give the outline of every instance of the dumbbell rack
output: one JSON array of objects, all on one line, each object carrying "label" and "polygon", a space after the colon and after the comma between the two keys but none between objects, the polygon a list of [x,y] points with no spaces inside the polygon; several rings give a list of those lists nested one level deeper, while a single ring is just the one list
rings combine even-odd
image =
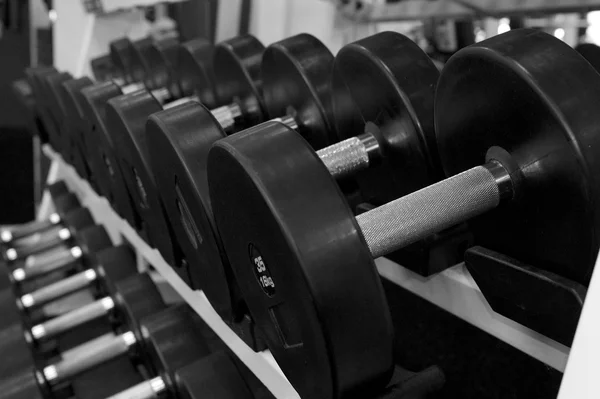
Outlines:
[{"label": "dumbbell rack", "polygon": [[[600,357],[600,285],[600,265],[592,278],[572,349],[573,350],[492,311],[464,264],[460,264],[432,277],[425,278],[385,258],[378,258],[376,263],[381,276],[546,364],[565,373],[558,399],[591,399],[600,397],[600,380],[597,376],[598,372],[597,361]],[[148,269],[150,264],[165,280],[206,322],[215,332],[278,399],[293,399],[299,396],[280,370],[271,354],[267,351],[255,353],[224,323],[201,291],[194,291],[183,282],[157,251],[149,246],[128,223],[115,213],[106,199],[97,195],[86,180],[81,179],[70,165],[65,162],[47,143],[43,148],[43,152],[51,161],[47,183],[63,180],[73,193],[77,195],[83,205],[88,207],[95,219],[104,225],[115,243],[128,242],[137,252],[140,271]],[[48,193],[44,193],[36,219],[46,219],[53,209]]]}]

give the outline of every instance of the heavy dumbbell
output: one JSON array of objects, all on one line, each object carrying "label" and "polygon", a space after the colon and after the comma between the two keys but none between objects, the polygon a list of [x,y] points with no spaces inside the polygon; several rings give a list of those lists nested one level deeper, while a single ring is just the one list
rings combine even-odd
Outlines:
[{"label": "heavy dumbbell", "polygon": [[[123,217],[133,226],[139,230],[143,230],[140,225],[139,218],[134,211],[127,191],[122,179],[122,172],[113,154],[113,144],[106,130],[104,106],[107,100],[117,95],[123,94],[123,90],[114,82],[106,82],[95,85],[88,85],[75,92],[74,96],[83,116],[84,125],[81,130],[82,134],[75,135],[76,140],[82,140],[79,146],[85,148],[85,152],[89,158],[90,168],[101,194],[105,196],[113,205],[118,213]],[[157,52],[163,55],[164,59],[160,68],[155,64],[154,70],[156,75],[164,76],[160,81],[165,85],[162,89],[155,89],[152,94],[164,100],[179,95],[178,84],[171,81],[174,77],[171,69],[176,60],[167,61],[167,56],[173,57],[173,50],[168,46],[163,46],[159,49],[155,46]],[[167,96],[157,94],[157,90],[168,93]],[[172,42],[169,46],[175,46]]]},{"label": "heavy dumbbell", "polygon": [[265,124],[251,135],[242,133],[217,142],[208,157],[209,187],[215,219],[242,293],[273,354],[302,397],[340,397],[359,389],[381,386],[390,374],[393,331],[387,306],[373,259],[455,224],[469,219],[477,241],[488,247],[584,284],[588,282],[598,250],[598,221],[596,213],[600,174],[596,153],[600,135],[595,134],[600,88],[598,75],[583,58],[559,40],[540,32],[524,30],[511,32],[460,50],[445,66],[437,87],[435,117],[438,149],[445,172],[452,177],[354,217],[322,160],[295,131],[276,123]]},{"label": "heavy dumbbell", "polygon": [[[221,241],[215,230],[207,184],[205,162],[207,153],[212,143],[228,134],[215,114],[195,101],[151,115],[148,122],[146,138],[153,175],[171,225],[189,263],[193,282],[202,288],[213,306],[227,322],[244,320],[245,307],[235,288]],[[225,106],[242,110],[234,113],[246,122],[231,125],[239,128],[250,122],[257,123],[269,117],[278,117],[295,126],[315,148],[320,148],[332,140],[330,94],[328,89],[333,57],[325,45],[312,36],[303,33],[270,45],[264,53],[261,62],[257,58],[249,69],[239,62],[225,61],[237,58],[231,50],[225,47],[215,54],[215,61],[221,58],[220,67],[215,69],[217,90],[239,100],[239,104]]]},{"label": "heavy dumbbell", "polygon": [[[95,368],[107,363],[112,363],[120,358],[124,360],[132,367],[130,359],[137,363],[142,362],[147,358],[140,344],[143,340],[140,324],[141,320],[166,308],[161,296],[152,280],[148,274],[141,274],[130,277],[115,284],[114,300],[118,311],[114,313],[113,323],[116,332],[109,332],[105,334],[62,353],[59,360],[34,369],[25,369],[12,380],[21,381],[19,389],[14,387],[14,397],[46,397],[59,387],[70,384],[78,398],[77,386],[85,385],[77,381]],[[105,391],[106,396],[115,392]],[[117,387],[117,391],[125,387]]]},{"label": "heavy dumbbell", "polygon": [[[163,109],[172,107],[187,101],[197,100],[207,96],[196,90],[196,94],[163,104],[147,91],[140,91],[110,99],[106,104],[107,132],[111,135],[114,146],[115,157],[120,165],[127,188],[132,197],[134,206],[147,227],[151,242],[155,244],[167,262],[174,266],[179,265],[176,255],[179,250],[165,212],[151,169],[145,129],[148,116]],[[187,61],[185,67],[180,65],[181,77],[201,73],[196,70],[208,68],[204,66],[193,68],[192,64],[211,64],[217,70],[222,68],[237,71],[221,84],[237,87],[237,91],[228,100],[238,95],[242,97],[258,85],[257,66],[265,47],[252,35],[244,35],[218,44],[214,51],[214,60],[206,56],[213,53],[212,45],[207,42],[203,42],[205,49],[199,50],[201,43],[195,42],[196,52],[205,57]],[[224,123],[233,128],[233,121],[215,109],[215,115],[220,115]],[[181,47],[182,59],[192,59],[188,48]],[[211,87],[205,86],[204,92],[212,92]]]},{"label": "heavy dumbbell", "polygon": [[81,206],[76,196],[64,196],[64,199],[60,199],[66,194],[70,194],[69,189],[63,181],[59,181],[46,187],[54,205],[57,215],[51,214],[48,219],[7,227],[0,228],[0,241],[5,244],[21,237],[40,232],[47,229],[60,222],[60,214]]},{"label": "heavy dumbbell", "polygon": [[[24,260],[33,255],[38,255],[45,251],[52,250],[60,246],[68,245],[74,238],[77,232],[94,224],[93,217],[87,208],[82,207],[62,213],[56,212],[50,216],[50,222],[58,222],[45,231],[21,238],[8,243],[7,247],[3,252],[3,256],[9,261]],[[67,194],[67,196],[75,196],[72,194]]]}]

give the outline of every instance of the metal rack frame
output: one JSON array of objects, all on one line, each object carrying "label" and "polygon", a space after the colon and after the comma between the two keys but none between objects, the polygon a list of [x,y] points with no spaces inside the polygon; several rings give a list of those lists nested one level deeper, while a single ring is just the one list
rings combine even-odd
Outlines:
[{"label": "metal rack frame", "polygon": [[[381,276],[387,279],[550,366],[565,373],[558,399],[595,399],[600,397],[600,381],[596,364],[600,355],[600,266],[594,272],[575,338],[572,350],[507,318],[493,312],[464,265],[460,264],[430,278],[425,278],[385,258],[378,258],[376,264]],[[205,321],[215,332],[278,399],[296,399],[300,397],[283,374],[269,351],[257,353],[250,349],[223,321],[212,307],[202,292],[193,290],[183,282],[157,251],[149,246],[128,223],[115,213],[106,199],[97,195],[87,181],[81,179],[72,167],[63,161],[61,156],[48,145],[43,145],[43,152],[51,161],[51,166],[47,179],[47,183],[63,180],[84,206],[88,207],[94,218],[105,226],[114,243],[129,242],[138,254],[139,265],[142,270],[151,265],[172,287]],[[39,208],[37,219],[45,219],[52,211],[51,199],[46,191]]]}]

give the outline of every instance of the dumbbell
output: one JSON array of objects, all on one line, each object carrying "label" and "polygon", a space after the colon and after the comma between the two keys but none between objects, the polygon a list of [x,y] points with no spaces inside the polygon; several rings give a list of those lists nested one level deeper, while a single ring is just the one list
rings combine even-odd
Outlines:
[{"label": "dumbbell", "polygon": [[10,277],[14,284],[21,289],[15,292],[23,292],[27,290],[26,286],[32,283],[35,285],[35,280],[50,273],[61,272],[72,272],[73,266],[78,267],[89,262],[89,257],[98,252],[111,246],[112,243],[104,227],[100,225],[92,225],[76,231],[70,232],[70,239],[55,247],[49,250],[35,254],[29,255],[25,260],[18,262],[10,272]]},{"label": "dumbbell", "polygon": [[[57,94],[57,89],[64,82],[72,79],[72,76],[66,72],[60,72],[50,67],[46,70],[42,70],[35,74],[31,75],[34,91],[38,94],[37,99],[46,114],[48,123],[51,125],[51,143],[56,150],[63,153],[66,160],[73,161],[73,154],[70,146],[63,147],[67,139],[63,127],[64,112],[61,98]],[[141,53],[152,53],[148,49],[152,47],[153,39],[147,38],[132,42],[128,39],[121,39],[117,41],[119,45],[111,46],[111,51],[110,58],[117,61],[124,59],[133,60],[126,63],[130,67],[138,70],[144,68],[140,64],[144,61]],[[127,90],[136,90],[144,86],[140,83],[131,85],[127,77],[131,75],[131,71],[114,68],[112,78]]]},{"label": "dumbbell", "polygon": [[600,46],[590,43],[581,43],[576,46],[575,49],[577,51],[593,66],[596,71],[600,71]]},{"label": "dumbbell", "polygon": [[373,259],[467,219],[479,244],[584,284],[588,283],[598,250],[598,220],[596,214],[600,172],[596,154],[600,135],[595,134],[600,88],[598,74],[575,51],[550,35],[530,30],[516,30],[470,46],[453,56],[442,71],[435,98],[436,137],[442,166],[449,178],[354,217],[329,172],[314,150],[295,132],[281,124],[269,123],[249,134],[241,133],[221,140],[211,149],[208,160],[208,180],[215,220],[237,280],[251,313],[266,336],[269,349],[302,397],[323,397],[313,390],[315,386],[328,397],[339,397],[356,389],[379,387],[388,377],[392,363],[393,331],[388,309]]},{"label": "dumbbell", "polygon": [[141,331],[139,346],[145,357],[145,363],[152,377],[110,397],[113,398],[146,398],[163,397],[170,392],[174,384],[175,373],[178,369],[210,354],[209,346],[205,341],[205,335],[208,328],[197,314],[186,304],[179,304],[171,307],[154,315],[147,317],[140,323]]},{"label": "dumbbell", "polygon": [[[149,118],[145,136],[153,175],[170,223],[189,263],[193,282],[202,288],[215,309],[228,322],[244,320],[245,307],[235,288],[221,241],[215,229],[206,180],[205,160],[210,145],[228,133],[219,121],[218,114],[195,102],[155,113]],[[331,110],[329,85],[333,56],[323,43],[311,35],[301,34],[283,40],[267,47],[260,62],[257,58],[251,68],[236,60],[241,58],[226,47],[219,49],[215,56],[216,86],[222,97],[237,98],[240,103],[225,107],[243,110],[232,114],[240,115],[235,126],[239,128],[249,123],[258,123],[270,116],[275,117],[290,114],[280,118],[298,129],[315,148],[320,148],[333,140],[330,119]]]},{"label": "dumbbell", "polygon": [[[167,308],[161,296],[152,280],[148,274],[140,274],[132,276],[114,284],[113,293],[114,302],[113,321],[115,332],[109,332],[90,341],[82,344],[63,353],[61,359],[33,370],[25,369],[16,377],[11,380],[21,383],[9,382],[20,387],[13,388],[13,397],[47,397],[57,388],[69,383],[77,391],[78,384],[77,380],[93,369],[107,362],[113,362],[119,358],[125,359],[131,366],[131,361],[140,362],[145,359],[145,354],[142,349],[143,333],[139,323],[146,317],[159,312]],[[110,395],[115,392],[106,393]]]},{"label": "dumbbell", "polygon": [[[132,198],[135,209],[147,226],[150,242],[154,243],[169,264],[176,266],[180,263],[176,254],[181,251],[177,248],[177,244],[173,239],[173,233],[163,208],[151,169],[145,130],[146,120],[152,113],[186,102],[210,96],[200,93],[205,92],[213,93],[212,87],[204,84],[204,89],[196,94],[167,103],[162,104],[148,91],[140,91],[110,99],[106,104],[107,131],[114,145],[115,158],[120,165],[126,186]],[[186,46],[180,49],[182,59],[187,59],[186,64],[179,67],[181,77],[195,74],[202,75],[197,69],[206,69],[211,67],[192,67],[192,64],[206,64],[218,70],[222,68],[231,71],[228,78],[223,80],[221,84],[236,87],[236,93],[232,93],[228,100],[237,95],[245,96],[248,91],[255,91],[258,84],[257,67],[264,50],[263,44],[251,35],[245,35],[219,43],[215,48],[213,57],[207,57],[213,53],[213,46],[207,42],[195,41],[195,54],[201,54],[205,58],[194,57]],[[217,110],[213,113],[218,117],[222,117],[223,123],[233,128],[233,120]],[[184,82],[190,79],[182,78]]]},{"label": "dumbbell", "polygon": [[[77,102],[83,116],[84,125],[81,130],[82,134],[75,135],[76,139],[83,141],[78,146],[85,148],[85,152],[90,158],[89,162],[91,171],[95,178],[100,193],[106,197],[120,215],[124,218],[135,228],[142,230],[139,220],[132,207],[129,195],[122,181],[121,170],[112,153],[112,143],[106,129],[104,106],[107,100],[114,96],[123,94],[122,89],[115,82],[105,82],[97,85],[88,85],[74,92],[74,101]],[[179,91],[175,89],[178,82],[171,82],[163,76],[173,77],[173,73],[163,71],[170,71],[175,60],[167,61],[167,56],[174,57],[171,47],[175,45],[170,41],[170,46],[154,47],[157,53],[164,55],[160,69],[155,63],[155,73],[164,77],[159,80],[164,84],[163,89],[154,89],[153,94],[165,100],[169,97],[179,95]],[[169,96],[159,96],[155,90],[161,90]]]},{"label": "dumbbell", "polygon": [[145,399],[161,397],[170,398],[195,399],[207,398],[220,399],[269,399],[274,397],[264,388],[255,393],[247,380],[254,378],[248,370],[227,351],[218,351],[182,367],[177,369],[166,362],[165,370],[158,376],[113,396],[109,399],[123,399],[134,398]]},{"label": "dumbbell", "polygon": [[[6,248],[3,252],[3,256],[9,261],[23,260],[27,263],[27,258],[33,255],[41,255],[45,251],[53,250],[60,246],[68,245],[73,239],[78,231],[94,224],[94,220],[89,210],[83,206],[66,212],[57,212],[49,216],[49,221],[52,223],[57,222],[47,230],[15,240],[7,244]],[[72,194],[67,194],[68,197],[76,197]]]},{"label": "dumbbell", "polygon": [[105,296],[105,290],[106,280],[115,283],[138,272],[134,252],[126,244],[121,246],[106,248],[89,256],[88,266],[77,272],[54,283],[42,287],[22,295],[17,300],[18,306],[25,311],[37,308],[55,300],[84,289],[89,288],[94,297]]},{"label": "dumbbell", "polygon": [[[0,347],[0,351],[6,359],[10,359],[13,370],[30,365],[32,360],[29,355],[30,350],[24,339],[24,333],[21,323],[26,327],[49,317],[42,307],[51,302],[83,289],[89,287],[93,297],[98,298],[107,295],[106,286],[117,282],[135,274],[137,270],[136,260],[132,250],[126,245],[111,247],[90,255],[90,267],[81,272],[66,278],[54,284],[48,285],[16,298],[16,307],[14,294],[9,290],[0,291],[3,330],[1,334],[3,338]],[[64,349],[73,346],[73,340],[63,336],[55,345]],[[54,351],[54,345],[50,345],[49,349],[44,348],[35,352],[41,357],[43,353]],[[6,376],[9,371],[2,371],[0,375]],[[61,314],[54,311],[53,317]],[[75,344],[81,343],[75,340]]]},{"label": "dumbbell", "polygon": [[46,230],[60,222],[61,215],[71,210],[81,206],[76,196],[65,194],[70,194],[69,190],[64,181],[59,181],[46,187],[54,205],[56,212],[50,215],[48,219],[7,227],[0,228],[0,239],[3,244],[7,244],[17,239]]}]

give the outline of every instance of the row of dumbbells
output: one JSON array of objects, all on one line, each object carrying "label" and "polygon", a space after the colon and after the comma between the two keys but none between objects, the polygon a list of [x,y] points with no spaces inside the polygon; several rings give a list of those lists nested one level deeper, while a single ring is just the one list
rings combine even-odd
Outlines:
[{"label": "row of dumbbells", "polygon": [[[597,202],[600,197],[599,133],[600,77],[580,55],[558,39],[538,31],[516,30],[465,48],[452,57],[441,73],[417,45],[399,33],[385,32],[348,44],[334,57],[322,42],[308,34],[297,35],[266,46],[248,35],[213,45],[199,39],[190,42],[120,41],[110,48],[116,79],[95,84],[88,78],[75,79],[50,68],[30,71],[36,106],[53,146],[114,205],[115,210],[145,237],[192,287],[202,289],[220,315],[257,351],[264,340],[286,375],[303,398],[335,398],[382,391],[393,373],[393,325],[373,258],[399,252],[411,260],[418,253],[433,253],[443,244],[452,250],[438,252],[434,273],[464,260],[485,294],[489,275],[503,288],[499,294],[500,311],[515,309],[522,323],[544,333],[557,322],[558,305],[549,306],[531,296],[531,287],[563,289],[562,301],[581,303],[598,253],[600,234]],[[574,329],[560,330],[555,339],[568,342]],[[538,311],[532,319],[525,317],[530,308]],[[578,316],[572,311],[568,325]]]},{"label": "row of dumbbells", "polygon": [[[13,255],[2,263],[3,288],[0,294],[0,357],[0,397],[7,398],[170,398],[271,398],[270,394],[236,358],[231,355],[225,345],[186,303],[167,303],[150,274],[138,272],[135,254],[127,245],[113,245],[104,227],[95,223],[88,210],[78,204],[77,197],[68,191],[64,182],[48,186],[56,212],[47,220],[2,229],[3,249]],[[50,237],[60,237],[60,243]]]}]

